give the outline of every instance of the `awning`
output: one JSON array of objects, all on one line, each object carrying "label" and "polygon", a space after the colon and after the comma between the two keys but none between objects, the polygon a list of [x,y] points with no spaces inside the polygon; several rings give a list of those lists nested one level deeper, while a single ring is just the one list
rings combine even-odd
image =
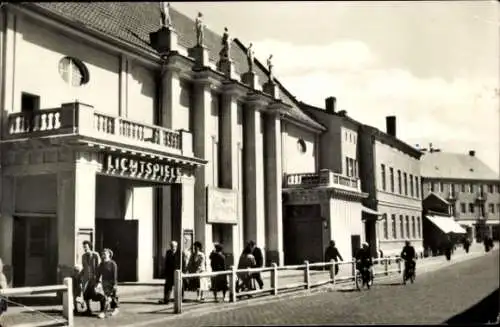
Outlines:
[{"label": "awning", "polygon": [[441,230],[445,233],[449,233],[466,234],[466,230],[462,227],[455,221],[452,218],[444,216],[427,216],[428,219]]},{"label": "awning", "polygon": [[362,206],[362,211],[366,213],[374,215],[380,216],[383,215],[378,212],[372,209],[368,208],[364,206]]}]

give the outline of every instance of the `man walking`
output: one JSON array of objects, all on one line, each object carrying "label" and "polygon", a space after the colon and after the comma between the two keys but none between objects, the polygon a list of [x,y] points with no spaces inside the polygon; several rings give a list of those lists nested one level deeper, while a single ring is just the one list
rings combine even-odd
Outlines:
[{"label": "man walking", "polygon": [[328,247],[326,248],[325,253],[325,262],[329,263],[332,260],[334,260],[336,264],[335,265],[335,275],[337,275],[339,271],[339,265],[337,264],[338,260],[343,261],[343,259],[338,250],[336,247],[335,242],[334,240],[331,240]]},{"label": "man walking", "polygon": [[90,304],[91,300],[95,297],[95,287],[97,283],[96,277],[97,273],[97,269],[100,263],[100,257],[98,253],[93,250],[92,245],[89,241],[85,240],[83,243],[84,254],[82,256],[82,271],[81,280],[83,287],[83,294],[84,300],[86,304],[86,315],[92,315],[92,312]]},{"label": "man walking", "polygon": [[[255,259],[257,268],[263,267],[263,256],[262,251],[260,248],[256,246],[255,241],[254,242],[253,240],[249,242],[249,246]],[[252,274],[252,278],[258,283],[260,289],[263,289],[263,283],[264,285],[260,272],[256,272]]]},{"label": "man walking", "polygon": [[178,244],[175,240],[170,243],[170,249],[166,252],[165,256],[164,269],[165,282],[164,289],[164,297],[160,304],[169,304],[171,292],[174,285],[174,280],[175,270],[180,269],[181,257],[180,251],[178,249]]}]

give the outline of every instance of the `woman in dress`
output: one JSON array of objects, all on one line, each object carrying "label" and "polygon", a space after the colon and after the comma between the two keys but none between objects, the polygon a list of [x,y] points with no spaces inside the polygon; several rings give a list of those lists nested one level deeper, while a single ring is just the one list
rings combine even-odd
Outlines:
[{"label": "woman in dress", "polygon": [[112,261],[113,252],[109,249],[105,248],[102,252],[102,261],[99,266],[97,270],[97,281],[99,281],[102,286],[103,295],[100,300],[101,304],[101,313],[99,314],[99,318],[105,318],[109,303],[112,311],[111,315],[116,315],[118,312],[118,306],[119,306],[117,294],[117,276],[118,270],[117,265],[113,259]]},{"label": "woman in dress", "polygon": [[[193,251],[189,259],[188,266],[188,273],[202,273],[206,271],[206,259],[205,255],[202,251],[202,245],[199,241],[195,242],[193,247]],[[204,291],[208,289],[208,281],[206,277],[196,277],[190,279],[188,285],[190,291],[197,291],[197,301],[204,301]]]},{"label": "woman in dress", "polygon": [[[223,248],[221,244],[215,244],[215,249],[210,255],[211,267],[214,272],[218,271],[222,271],[226,270],[225,257],[223,252]],[[220,275],[212,277],[212,289],[216,303],[218,301],[217,293],[221,291],[223,295],[222,302],[224,301],[226,293],[228,289],[227,276],[225,275]]]}]

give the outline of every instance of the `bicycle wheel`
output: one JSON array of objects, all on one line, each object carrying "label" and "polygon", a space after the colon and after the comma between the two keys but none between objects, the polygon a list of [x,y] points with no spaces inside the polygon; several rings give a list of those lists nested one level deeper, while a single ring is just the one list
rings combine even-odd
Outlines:
[{"label": "bicycle wheel", "polygon": [[354,277],[355,281],[355,285],[357,290],[359,291],[361,290],[362,280],[361,276],[359,272],[357,272],[355,278]]}]

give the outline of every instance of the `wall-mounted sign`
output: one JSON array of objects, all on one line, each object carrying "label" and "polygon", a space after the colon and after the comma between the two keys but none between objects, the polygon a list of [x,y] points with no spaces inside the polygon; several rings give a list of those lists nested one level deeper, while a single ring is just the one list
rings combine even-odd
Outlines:
[{"label": "wall-mounted sign", "polygon": [[104,170],[106,173],[118,175],[158,181],[174,181],[182,175],[181,168],[170,165],[156,163],[149,161],[136,159],[128,157],[108,154],[105,158],[104,163]]},{"label": "wall-mounted sign", "polygon": [[238,194],[236,190],[228,189],[224,189],[208,187],[207,190],[207,223],[211,223],[238,224],[238,206],[237,208],[238,200]]}]

